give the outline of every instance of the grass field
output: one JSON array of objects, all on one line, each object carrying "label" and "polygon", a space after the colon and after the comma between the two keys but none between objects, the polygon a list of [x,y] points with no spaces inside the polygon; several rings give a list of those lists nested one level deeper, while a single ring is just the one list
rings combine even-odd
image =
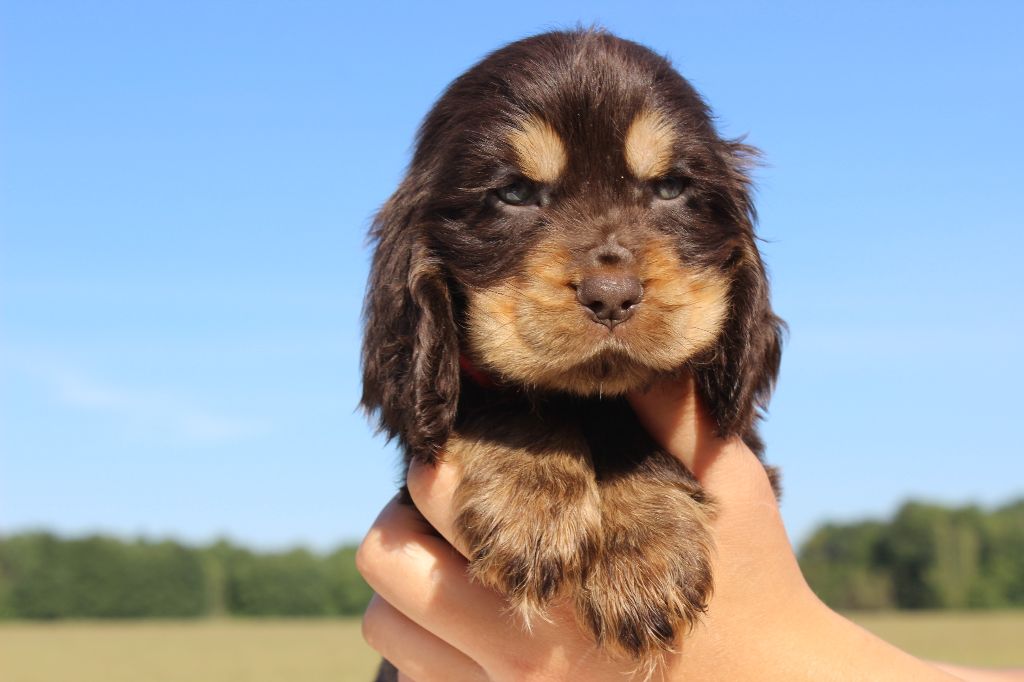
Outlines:
[{"label": "grass field", "polygon": [[[225,621],[16,623],[0,624],[0,681],[11,682],[262,682],[289,680],[305,682],[368,682],[376,665],[376,656],[362,643],[357,620],[229,620]],[[853,619],[886,639],[919,656],[967,664],[1001,666],[1024,666],[1024,611],[977,613],[910,613],[854,614]]]},{"label": "grass field", "polygon": [[922,658],[972,665],[1002,667],[1024,667],[1024,611],[991,611],[987,612],[900,612],[847,614],[853,620],[882,638]]},{"label": "grass field", "polygon": [[229,620],[178,622],[76,622],[45,624],[11,623],[0,625],[0,681],[12,682],[369,682],[378,662],[377,656],[363,643],[357,620]]}]

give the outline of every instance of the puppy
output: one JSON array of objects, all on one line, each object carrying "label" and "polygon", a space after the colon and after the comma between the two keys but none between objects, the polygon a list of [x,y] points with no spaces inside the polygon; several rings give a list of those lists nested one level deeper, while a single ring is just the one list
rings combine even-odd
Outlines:
[{"label": "puppy", "polygon": [[457,493],[458,531],[470,552],[471,577],[500,591],[527,620],[557,597],[572,600],[580,623],[608,653],[647,663],[655,662],[703,612],[712,589],[709,524],[713,503],[691,474],[646,434],[623,397],[664,377],[691,376],[721,436],[740,435],[759,455],[763,449],[755,425],[770,396],[779,366],[781,322],[772,312],[766,275],[755,241],[748,171],[755,149],[718,136],[702,97],[663,58],[642,46],[593,29],[532,36],[492,53],[451,84],[423,122],[408,174],[375,218],[371,235],[376,246],[365,306],[363,406],[378,416],[381,429],[400,442],[406,461],[448,459],[462,471]]}]

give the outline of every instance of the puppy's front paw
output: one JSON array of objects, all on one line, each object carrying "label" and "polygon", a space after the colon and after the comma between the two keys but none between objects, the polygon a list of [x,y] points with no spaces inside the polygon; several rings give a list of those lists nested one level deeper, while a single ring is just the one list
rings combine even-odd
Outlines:
[{"label": "puppy's front paw", "polygon": [[699,540],[688,542],[675,542],[671,548],[658,544],[636,544],[627,540],[612,548],[606,546],[596,561],[591,565],[584,587],[577,600],[577,611],[582,621],[591,631],[599,644],[613,653],[643,662],[650,662],[672,649],[679,635],[685,633],[705,610],[712,588],[709,548]]},{"label": "puppy's front paw", "polygon": [[543,616],[545,607],[567,584],[579,589],[583,574],[598,545],[600,514],[595,491],[585,485],[552,490],[544,487],[507,486],[491,486],[488,492],[469,495],[461,506],[456,525],[464,545],[470,552],[469,572],[472,578],[503,593],[528,625],[534,616]]},{"label": "puppy's front paw", "polygon": [[636,660],[650,669],[658,663],[664,653],[672,650],[678,637],[688,631],[706,609],[712,590],[710,521],[713,508],[697,484],[675,462],[661,458],[664,468],[661,475],[620,477],[602,488],[602,548],[589,568],[583,590],[577,595],[577,613],[581,623],[591,631],[599,644],[613,654]]}]

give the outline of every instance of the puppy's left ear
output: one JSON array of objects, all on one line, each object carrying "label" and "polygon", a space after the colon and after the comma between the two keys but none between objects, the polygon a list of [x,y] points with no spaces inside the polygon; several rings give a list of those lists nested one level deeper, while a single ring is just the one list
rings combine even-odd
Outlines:
[{"label": "puppy's left ear", "polygon": [[369,412],[378,411],[380,428],[401,442],[407,463],[414,456],[433,462],[447,440],[453,426],[459,392],[459,353],[450,292],[442,266],[429,247],[422,206],[425,193],[411,170],[409,175],[376,216],[371,234],[376,245],[364,308],[365,328],[363,347],[363,386],[362,405]]},{"label": "puppy's left ear", "polygon": [[714,352],[707,363],[698,367],[695,377],[706,405],[716,420],[721,435],[740,435],[758,455],[763,451],[763,444],[757,433],[756,424],[767,408],[780,366],[782,338],[785,330],[785,323],[771,309],[767,274],[757,246],[754,230],[755,216],[751,194],[752,187],[749,171],[758,154],[756,149],[737,141],[724,141],[720,150],[727,167],[727,191],[722,198],[720,219],[729,221],[737,230],[731,257],[726,267],[730,282],[729,314]]}]

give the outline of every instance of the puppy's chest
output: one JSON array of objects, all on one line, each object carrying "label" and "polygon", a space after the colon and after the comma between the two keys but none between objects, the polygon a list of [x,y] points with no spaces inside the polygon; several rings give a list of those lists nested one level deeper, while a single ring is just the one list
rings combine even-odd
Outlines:
[{"label": "puppy's chest", "polygon": [[461,402],[454,430],[446,448],[446,456],[457,462],[466,464],[488,460],[492,467],[501,460],[512,462],[527,462],[542,468],[545,462],[570,458],[584,464],[597,481],[627,473],[640,467],[662,451],[641,426],[627,402],[621,399],[589,400],[556,395],[526,397],[519,394],[474,393],[465,396]]}]

